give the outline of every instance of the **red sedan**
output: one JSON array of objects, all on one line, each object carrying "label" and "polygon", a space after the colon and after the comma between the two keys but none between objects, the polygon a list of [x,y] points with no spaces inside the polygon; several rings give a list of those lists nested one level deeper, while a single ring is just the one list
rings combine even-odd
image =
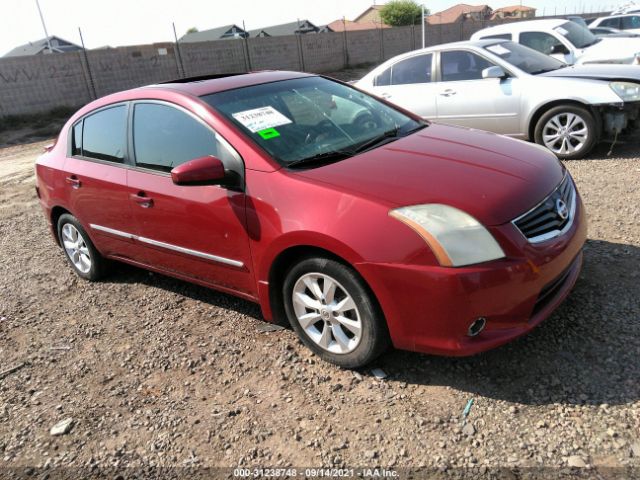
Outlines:
[{"label": "red sedan", "polygon": [[92,281],[104,274],[108,261],[117,260],[230,293],[259,303],[266,320],[290,323],[305,344],[324,359],[349,369],[367,364],[391,344],[398,348],[445,355],[467,355],[490,349],[526,333],[550,315],[571,290],[579,274],[586,235],[585,211],[571,176],[553,154],[540,147],[484,132],[429,123],[410,113],[342,83],[320,76],[287,72],[264,72],[212,78],[189,79],[121,92],[94,101],[77,112],[64,127],[55,145],[37,160],[37,193],[53,234],[77,275]]}]

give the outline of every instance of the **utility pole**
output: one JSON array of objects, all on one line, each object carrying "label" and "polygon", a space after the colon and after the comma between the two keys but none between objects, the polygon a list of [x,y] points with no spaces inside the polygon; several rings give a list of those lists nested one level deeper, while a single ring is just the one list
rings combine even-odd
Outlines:
[{"label": "utility pole", "polygon": [[49,52],[49,53],[53,53],[51,47],[50,39],[47,30],[43,15],[39,4],[39,0],[36,0],[36,3],[40,17],[45,34],[46,39]]},{"label": "utility pole", "polygon": [[422,8],[421,20],[422,26],[421,24],[422,30],[422,47],[424,50],[425,46],[425,8],[423,3],[421,8]]}]

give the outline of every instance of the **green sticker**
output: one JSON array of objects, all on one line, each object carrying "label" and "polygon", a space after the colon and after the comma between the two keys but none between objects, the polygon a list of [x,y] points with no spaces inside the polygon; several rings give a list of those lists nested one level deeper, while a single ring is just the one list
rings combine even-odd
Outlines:
[{"label": "green sticker", "polygon": [[262,138],[263,139],[267,140],[273,138],[279,137],[280,133],[274,128],[267,128],[269,129],[262,130],[258,132],[257,132]]}]

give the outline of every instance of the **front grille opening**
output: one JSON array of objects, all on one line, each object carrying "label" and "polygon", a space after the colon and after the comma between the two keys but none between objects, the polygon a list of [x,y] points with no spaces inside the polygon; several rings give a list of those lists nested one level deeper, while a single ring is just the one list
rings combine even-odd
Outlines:
[{"label": "front grille opening", "polygon": [[541,291],[534,306],[532,314],[532,318],[536,316],[541,311],[554,299],[559,291],[561,291],[570,275],[573,267],[573,262],[572,265],[564,272],[554,280],[545,286]]},{"label": "front grille opening", "polygon": [[[572,222],[572,216],[576,193],[573,183],[568,173],[559,186],[540,204],[530,211],[513,222],[516,226],[528,240],[532,242],[543,241],[558,235],[562,232],[564,228]],[[561,205],[566,208],[566,215],[562,216]]]}]

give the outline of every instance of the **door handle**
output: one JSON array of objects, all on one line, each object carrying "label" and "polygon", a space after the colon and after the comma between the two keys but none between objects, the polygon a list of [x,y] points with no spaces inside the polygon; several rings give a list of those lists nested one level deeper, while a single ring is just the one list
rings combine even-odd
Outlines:
[{"label": "door handle", "polygon": [[392,95],[386,92],[384,92],[380,94],[381,97],[385,99],[389,99],[393,96]]},{"label": "door handle", "polygon": [[74,175],[65,178],[66,183],[70,184],[72,188],[76,189],[80,188],[81,184],[81,181]]},{"label": "door handle", "polygon": [[130,194],[130,198],[139,205],[143,208],[149,208],[153,206],[153,199],[150,197],[146,196],[145,192],[140,191],[136,194]]},{"label": "door handle", "polygon": [[440,93],[441,96],[448,97],[452,96],[457,94],[458,93],[454,90],[452,89],[448,89]]}]

